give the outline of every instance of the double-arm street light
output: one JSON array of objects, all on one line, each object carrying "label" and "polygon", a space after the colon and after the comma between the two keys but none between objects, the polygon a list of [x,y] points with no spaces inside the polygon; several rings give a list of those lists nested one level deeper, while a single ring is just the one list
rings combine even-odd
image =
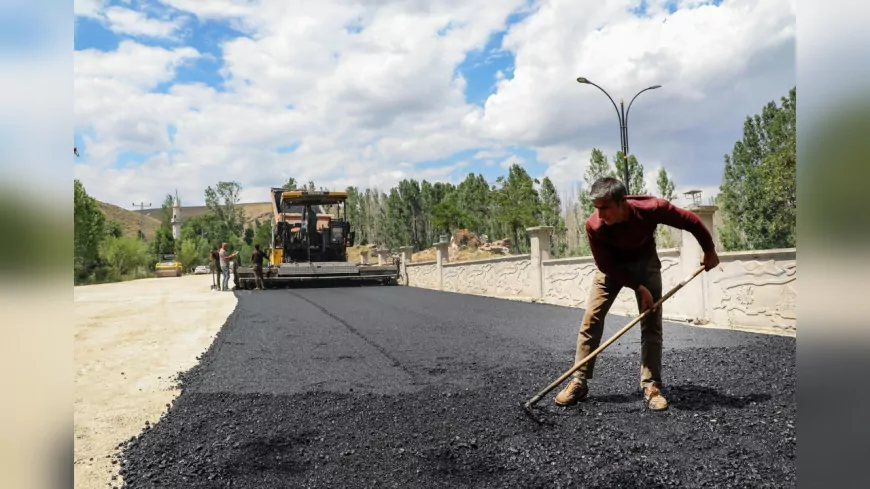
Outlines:
[{"label": "double-arm street light", "polygon": [[629,153],[628,148],[627,117],[633,102],[640,94],[648,90],[656,89],[661,87],[661,85],[655,85],[644,89],[637,93],[631,100],[626,111],[623,98],[620,101],[620,108],[618,108],[612,98],[603,88],[583,77],[578,77],[577,82],[583,84],[588,84],[594,86],[603,92],[610,100],[616,110],[620,125],[620,132],[621,146],[624,162],[624,182],[626,187],[626,191],[630,193],[629,184],[629,178],[628,157]]}]

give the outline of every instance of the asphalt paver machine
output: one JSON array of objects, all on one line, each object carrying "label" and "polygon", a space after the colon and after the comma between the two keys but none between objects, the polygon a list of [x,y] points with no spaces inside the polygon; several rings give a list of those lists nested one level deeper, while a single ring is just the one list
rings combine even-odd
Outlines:
[{"label": "asphalt paver machine", "polygon": [[[271,188],[271,200],[273,215],[270,249],[266,251],[269,263],[263,265],[263,282],[268,289],[295,283],[317,283],[357,281],[389,285],[398,284],[401,272],[398,258],[386,264],[371,264],[348,262],[347,248],[354,246],[355,232],[347,218],[347,193],[342,191],[322,191],[298,189]],[[240,289],[252,289],[256,287],[254,268],[239,266],[237,270]]]}]

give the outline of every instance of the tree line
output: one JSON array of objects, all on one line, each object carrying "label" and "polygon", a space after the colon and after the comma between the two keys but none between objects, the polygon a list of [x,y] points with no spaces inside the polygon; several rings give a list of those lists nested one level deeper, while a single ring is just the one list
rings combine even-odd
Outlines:
[{"label": "tree line", "polygon": [[[665,168],[659,170],[654,191],[647,189],[642,165],[633,154],[625,159],[620,151],[610,160],[601,150],[593,149],[582,183],[569,195],[560,196],[550,178],[534,179],[522,166],[515,164],[491,183],[483,175],[470,173],[458,184],[406,179],[389,189],[347,187],[346,211],[358,244],[383,246],[393,250],[408,245],[419,251],[462,228],[494,240],[509,238],[511,251],[524,253],[529,251],[528,226],[553,226],[552,246],[554,257],[589,255],[585,232],[585,219],[594,211],[588,189],[594,181],[603,176],[622,178],[627,163],[632,194],[651,194],[673,201],[675,184]],[[147,276],[163,254],[174,253],[188,271],[199,264],[208,264],[209,252],[221,242],[227,242],[231,250],[239,250],[242,264],[247,266],[254,244],[269,248],[272,225],[270,220],[245,225],[244,209],[239,205],[240,183],[221,181],[204,191],[208,213],[184,220],[179,240],[173,239],[171,223],[173,195],[167,195],[160,210],[160,226],[152,240],[123,236],[119,224],[108,221],[77,179],[75,183],[75,283],[110,281]],[[714,203],[720,207],[721,224],[717,229],[721,246],[726,251],[796,247],[796,87],[791,89],[778,106],[771,100],[760,113],[745,118],[743,136],[726,156],[720,191]],[[659,248],[678,245],[679,235],[661,226],[656,237]],[[292,177],[282,187],[317,189],[316,183],[300,184]]]},{"label": "tree line", "polygon": [[[509,238],[511,249],[521,253],[528,252],[530,243],[527,228],[542,225],[553,227],[553,251],[556,257],[588,254],[584,224],[585,218],[593,210],[587,187],[598,177],[623,173],[624,161],[618,152],[611,164],[601,150],[595,149],[584,179],[588,185],[573,196],[560,196],[551,178],[534,179],[519,163],[510,166],[506,175],[498,177],[492,184],[482,175],[470,173],[458,184],[405,179],[389,190],[348,188],[348,216],[357,231],[357,240],[362,244],[374,244],[392,249],[408,245],[416,251],[429,248],[442,237],[458,229],[466,229],[479,235],[485,235],[491,240]],[[634,156],[629,156],[628,163],[633,187],[646,194],[643,167]],[[672,201],[674,184],[665,170],[661,169],[657,194]]]}]

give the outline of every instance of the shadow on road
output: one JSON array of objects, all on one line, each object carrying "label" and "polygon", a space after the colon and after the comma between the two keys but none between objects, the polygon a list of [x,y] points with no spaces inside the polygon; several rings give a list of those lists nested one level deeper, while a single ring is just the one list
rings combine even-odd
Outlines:
[{"label": "shadow on road", "polygon": [[755,403],[763,402],[772,398],[770,394],[752,394],[744,396],[734,396],[723,394],[716,389],[690,384],[669,387],[665,393],[668,397],[670,405],[676,409],[688,411],[707,411],[715,407],[722,407],[742,409]]},{"label": "shadow on road", "polygon": [[598,395],[589,395],[588,400],[608,404],[620,404],[636,402],[642,401],[639,393],[636,395],[620,394]]}]

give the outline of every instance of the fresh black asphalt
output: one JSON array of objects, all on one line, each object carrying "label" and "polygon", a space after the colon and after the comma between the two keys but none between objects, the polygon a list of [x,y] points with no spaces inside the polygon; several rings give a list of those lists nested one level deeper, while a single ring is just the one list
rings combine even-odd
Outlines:
[{"label": "fresh black asphalt", "polygon": [[[183,391],[159,422],[122,445],[116,455],[126,487],[355,487],[525,487],[792,487],[796,485],[796,339],[665,323],[664,392],[672,405],[666,412],[645,411],[638,388],[640,326],[636,326],[601,354],[588,399],[577,406],[563,409],[552,404],[555,389],[536,406],[544,425],[530,420],[519,406],[571,367],[582,310],[403,287],[378,286],[254,291],[236,291],[240,303],[196,368],[179,374]],[[612,314],[608,319],[605,339],[630,320]]]}]

